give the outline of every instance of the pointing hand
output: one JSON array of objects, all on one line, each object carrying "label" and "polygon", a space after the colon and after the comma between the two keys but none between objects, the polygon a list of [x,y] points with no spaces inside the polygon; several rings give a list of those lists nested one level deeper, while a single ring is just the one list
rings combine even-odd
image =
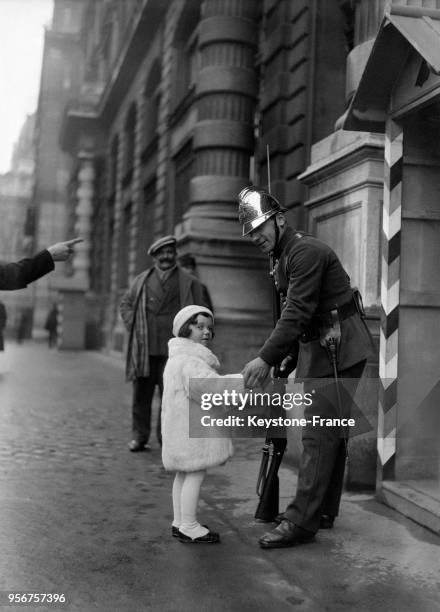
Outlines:
[{"label": "pointing hand", "polygon": [[84,240],[81,238],[74,238],[74,239],[62,242],[57,243],[47,248],[52,257],[54,262],[59,261],[63,261],[67,260],[74,251],[74,245]]}]

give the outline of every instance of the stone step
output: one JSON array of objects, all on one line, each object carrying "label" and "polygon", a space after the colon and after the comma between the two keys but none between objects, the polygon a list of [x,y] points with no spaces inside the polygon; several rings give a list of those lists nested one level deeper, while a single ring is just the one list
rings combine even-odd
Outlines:
[{"label": "stone step", "polygon": [[384,481],[378,496],[385,503],[399,512],[423,526],[440,535],[440,489],[438,481],[430,480],[413,480],[397,482]]}]

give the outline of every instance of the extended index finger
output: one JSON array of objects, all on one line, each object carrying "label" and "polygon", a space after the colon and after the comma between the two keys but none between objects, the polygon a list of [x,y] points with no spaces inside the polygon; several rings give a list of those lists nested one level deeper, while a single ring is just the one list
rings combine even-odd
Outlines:
[{"label": "extended index finger", "polygon": [[66,241],[66,243],[64,243],[68,246],[72,246],[80,242],[83,242],[83,238],[79,237]]}]

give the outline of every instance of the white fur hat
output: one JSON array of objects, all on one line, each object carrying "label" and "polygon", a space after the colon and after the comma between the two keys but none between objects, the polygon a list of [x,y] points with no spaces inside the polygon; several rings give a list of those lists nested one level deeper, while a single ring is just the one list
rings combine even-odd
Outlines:
[{"label": "white fur hat", "polygon": [[206,314],[211,317],[214,322],[214,316],[211,310],[203,306],[193,305],[188,305],[180,310],[176,315],[173,321],[173,334],[176,338],[178,335],[180,330],[185,323],[195,315],[201,313]]}]

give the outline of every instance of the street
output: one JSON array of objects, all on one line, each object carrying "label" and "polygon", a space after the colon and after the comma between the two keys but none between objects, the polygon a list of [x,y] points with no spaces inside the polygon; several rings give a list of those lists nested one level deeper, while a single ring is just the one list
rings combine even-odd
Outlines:
[{"label": "street", "polygon": [[[163,470],[158,442],[152,438],[152,453],[128,453],[127,443],[130,439],[130,385],[124,383],[123,364],[115,358],[92,352],[60,352],[40,343],[6,344],[8,367],[0,375],[0,401],[2,425],[0,432],[0,551],[0,587],[3,609],[24,609],[7,605],[6,592],[41,592],[64,593],[68,602],[63,606],[26,606],[28,610],[116,611],[278,611],[405,611],[432,612],[440,610],[440,541],[437,536],[376,501],[371,493],[344,493],[341,515],[333,530],[319,532],[315,542],[300,547],[281,550],[260,550],[256,539],[268,528],[252,520],[256,505],[255,486],[262,440],[236,440],[236,456],[225,466],[211,470],[202,488],[201,521],[221,533],[222,543],[210,546],[186,546],[170,536],[172,475]],[[282,510],[294,491],[294,469],[286,465],[281,468]]]}]

